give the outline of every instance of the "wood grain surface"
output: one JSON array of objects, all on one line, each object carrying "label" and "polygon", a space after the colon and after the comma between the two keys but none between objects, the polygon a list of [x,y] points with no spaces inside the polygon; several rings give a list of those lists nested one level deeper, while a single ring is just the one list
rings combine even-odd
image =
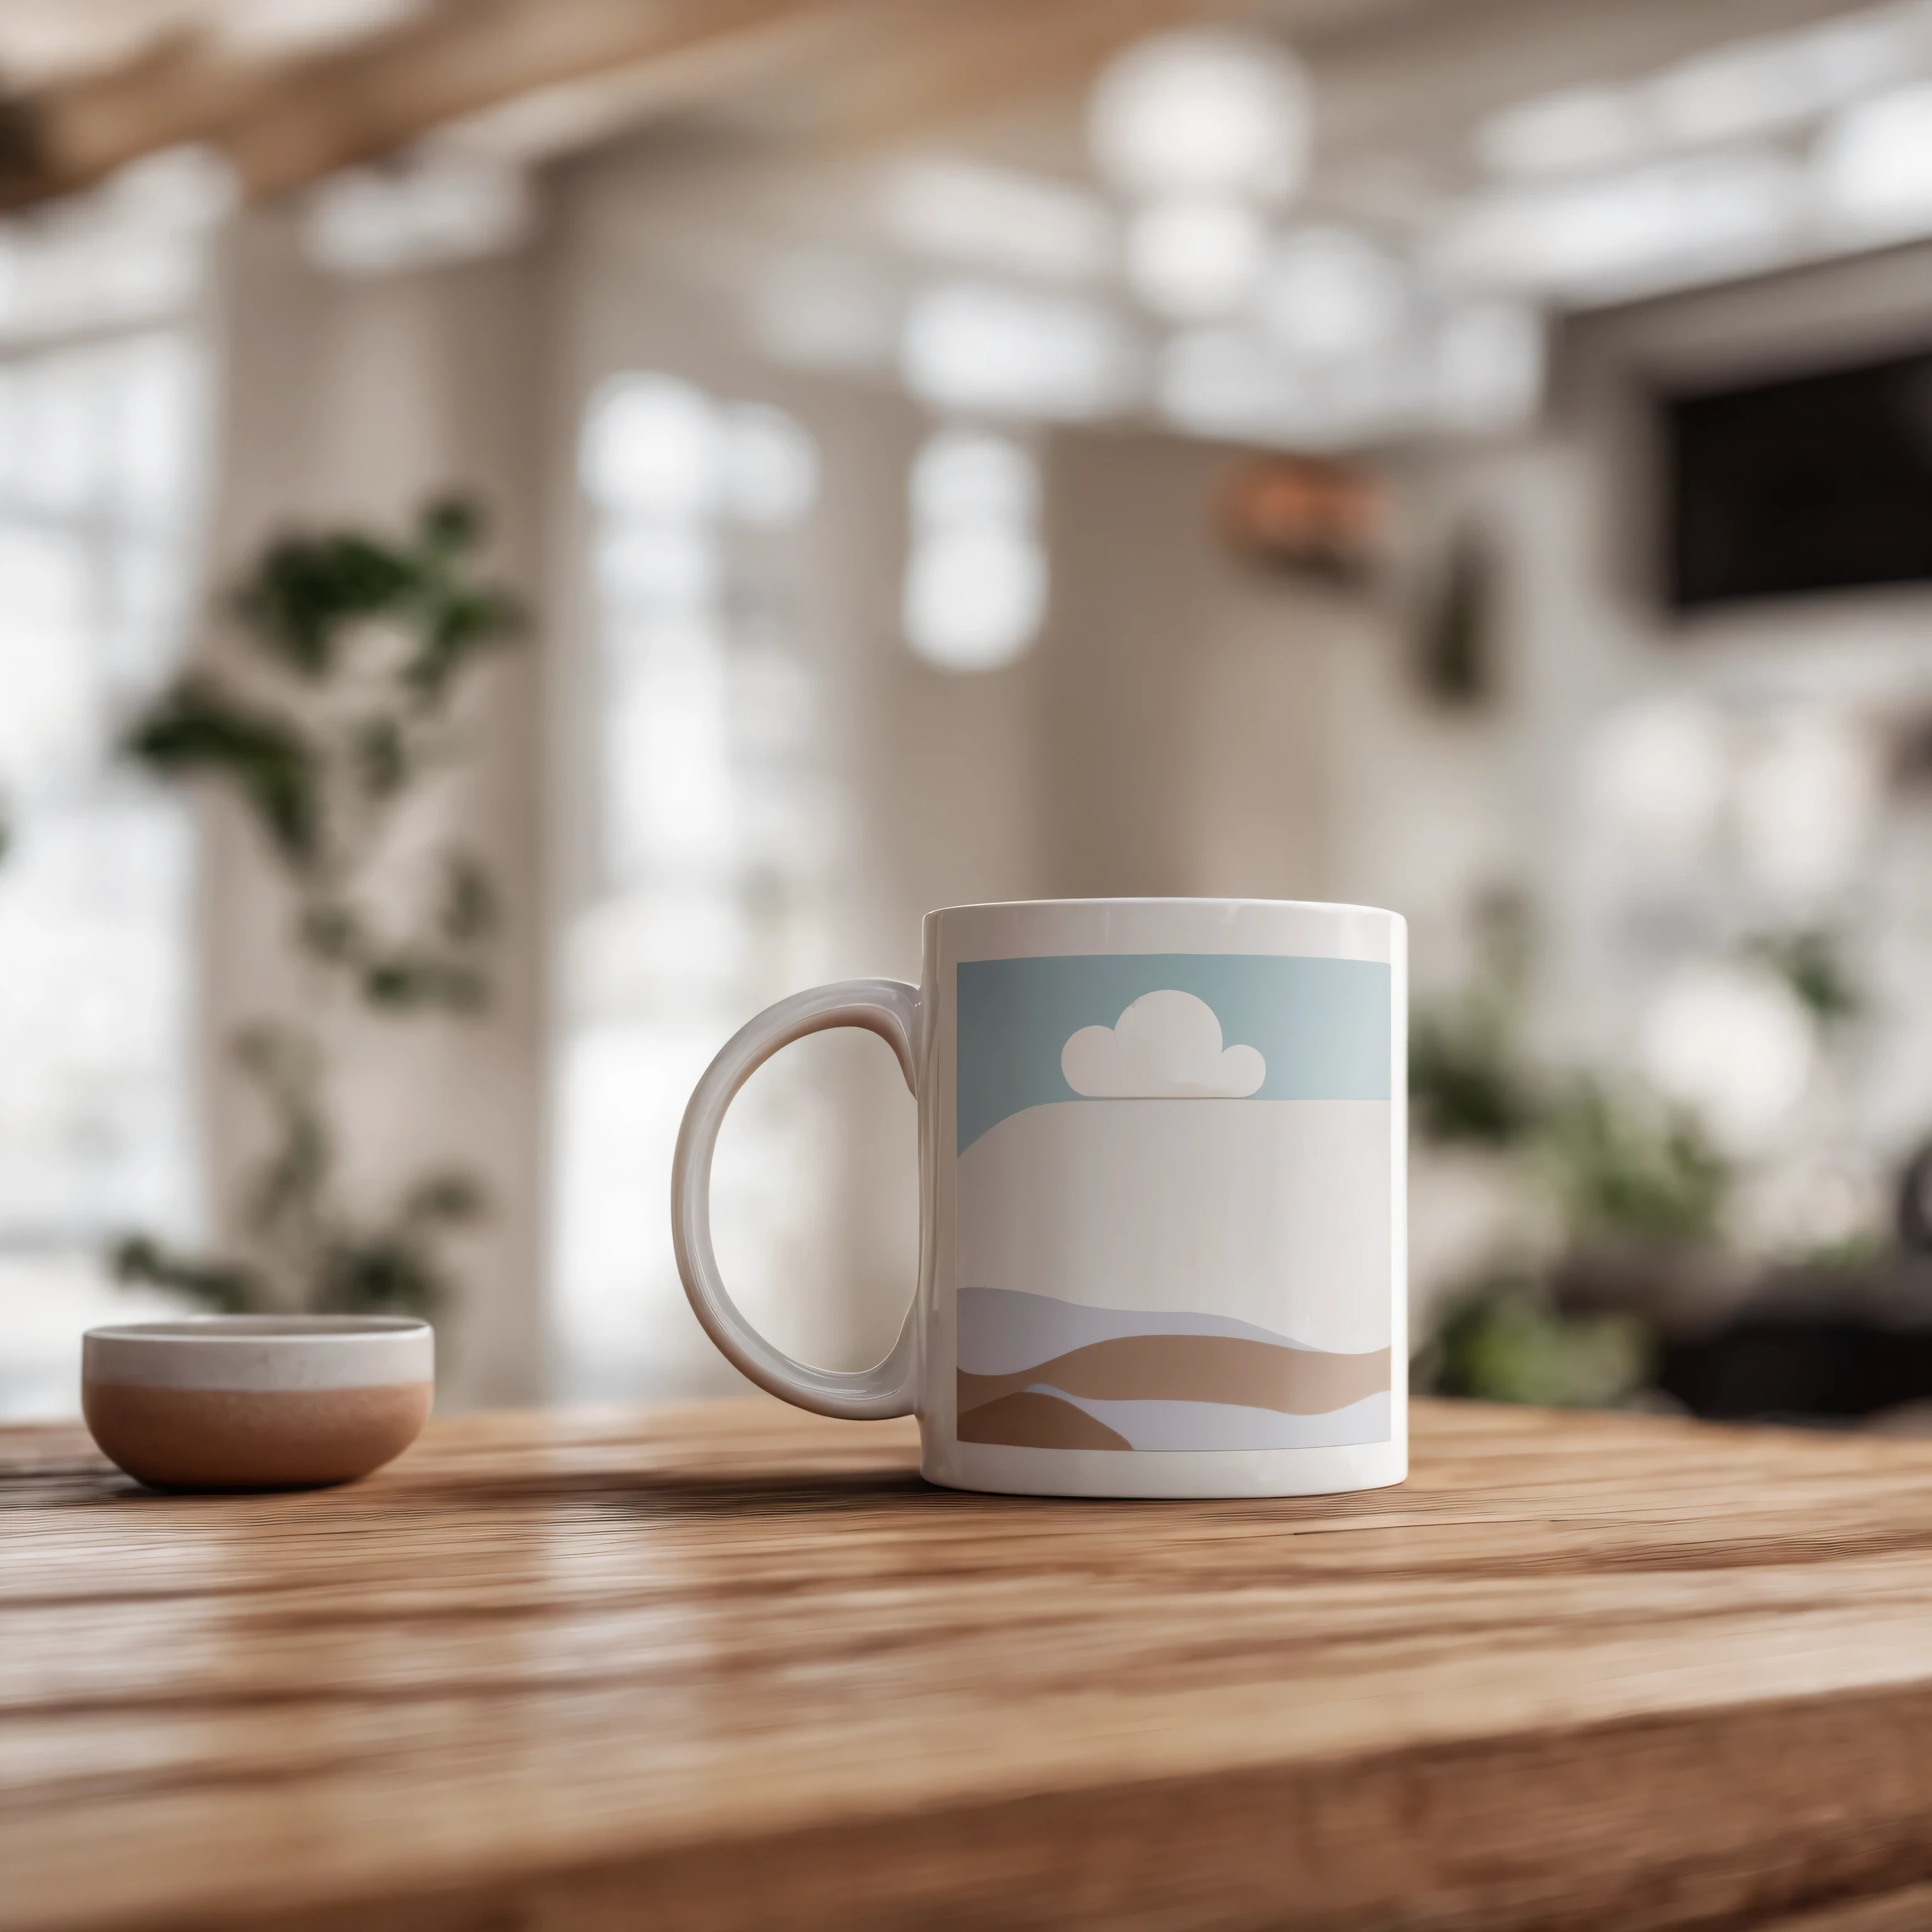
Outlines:
[{"label": "wood grain surface", "polygon": [[1406,1486],[1352,1497],[1200,1504],[1066,1502],[957,1496],[920,1481],[910,1425],[835,1424],[758,1402],[598,1414],[496,1415],[440,1422],[402,1462],[353,1488],[275,1498],[160,1498],[108,1471],[76,1430],[0,1430],[0,1924],[12,1928],[357,1926],[364,1932],[757,1927],[1784,1928],[1784,1932],[1892,1932],[1932,1923],[1932,1444],[1418,1404],[1414,1474]]}]

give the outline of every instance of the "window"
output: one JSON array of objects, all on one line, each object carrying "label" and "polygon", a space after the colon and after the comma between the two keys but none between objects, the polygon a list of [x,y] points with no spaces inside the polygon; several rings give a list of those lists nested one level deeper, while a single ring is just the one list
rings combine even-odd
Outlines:
[{"label": "window", "polygon": [[98,1258],[104,1244],[138,1227],[182,1237],[194,1232],[198,1194],[191,1095],[193,848],[184,810],[126,769],[115,754],[120,723],[174,667],[192,607],[201,380],[191,345],[180,332],[159,331],[0,358],[0,800],[9,835],[0,869],[0,1306],[13,1346],[0,1360],[0,1414],[70,1411],[77,1376],[73,1340],[79,1326],[128,1311],[104,1285]]},{"label": "window", "polygon": [[1031,646],[1046,611],[1047,560],[1037,530],[1040,487],[1034,460],[1023,446],[1005,436],[977,430],[947,428],[928,438],[914,461],[909,483],[910,542],[904,590],[902,619],[906,640],[916,656],[941,669],[964,673],[998,669],[1020,658]]},{"label": "window", "polygon": [[[793,540],[817,493],[817,451],[800,425],[776,410],[722,401],[673,376],[646,373],[616,378],[592,397],[582,429],[579,478],[592,512],[590,571],[594,635],[582,708],[584,826],[564,938],[557,1108],[555,1282],[560,1368],[566,1394],[609,1396],[722,1386],[730,1376],[686,1310],[669,1244],[667,1184],[684,1101],[716,1048],[758,1006],[823,976],[826,871],[836,838],[830,796],[818,762],[818,694],[789,598]],[[831,1137],[814,1126],[819,1102],[777,1064],[734,1111],[714,1186],[714,1220],[734,1294],[754,1312],[803,1264],[832,1195],[814,1160]]]}]

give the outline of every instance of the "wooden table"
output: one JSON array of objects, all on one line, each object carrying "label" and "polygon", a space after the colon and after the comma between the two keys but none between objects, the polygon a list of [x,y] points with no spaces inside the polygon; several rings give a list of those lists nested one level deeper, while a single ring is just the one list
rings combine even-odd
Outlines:
[{"label": "wooden table", "polygon": [[703,1927],[1730,1928],[1898,1932],[1932,1925],[1932,1444],[1714,1430],[1675,1422],[1419,1405],[1415,1474],[1404,1489],[1281,1502],[1070,1504],[955,1496],[920,1483],[910,1426],[832,1424],[756,1402],[589,1415],[493,1415],[441,1422],[403,1462],[355,1488],[273,1498],[164,1498],[136,1492],[68,1430],[0,1430],[0,1925],[20,1928],[350,1926],[364,1932]]}]

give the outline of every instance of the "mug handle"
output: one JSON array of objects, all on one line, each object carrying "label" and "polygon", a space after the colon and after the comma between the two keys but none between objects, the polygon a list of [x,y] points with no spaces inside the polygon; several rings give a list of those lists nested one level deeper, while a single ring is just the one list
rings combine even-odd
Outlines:
[{"label": "mug handle", "polygon": [[892,1351],[872,1368],[856,1372],[829,1370],[799,1363],[762,1338],[733,1302],[719,1276],[711,1236],[710,1208],[711,1170],[716,1139],[728,1106],[753,1072],[781,1048],[812,1033],[848,1026],[873,1031],[892,1046],[915,1098],[920,998],[919,988],[898,981],[880,979],[841,981],[792,996],[765,1010],[734,1034],[711,1063],[687,1104],[677,1142],[671,1184],[673,1240],[680,1273],[693,1311],[716,1345],[743,1373],[766,1390],[808,1411],[848,1419],[884,1419],[914,1412],[917,1370],[914,1312],[910,1309]]}]

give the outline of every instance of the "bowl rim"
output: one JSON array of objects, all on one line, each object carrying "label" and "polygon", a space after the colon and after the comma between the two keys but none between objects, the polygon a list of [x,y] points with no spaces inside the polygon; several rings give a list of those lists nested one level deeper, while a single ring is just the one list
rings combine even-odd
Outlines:
[{"label": "bowl rim", "polygon": [[434,1328],[418,1318],[390,1316],[190,1317],[113,1324],[86,1330],[80,1348],[82,1387],[116,1385],[254,1391],[364,1388],[434,1379],[436,1342]]},{"label": "bowl rim", "polygon": [[266,1345],[339,1344],[388,1341],[397,1337],[432,1332],[430,1324],[418,1317],[377,1316],[240,1316],[212,1315],[166,1318],[95,1326],[85,1331],[86,1337],[160,1346],[182,1344],[194,1346],[244,1344],[259,1348]]}]

